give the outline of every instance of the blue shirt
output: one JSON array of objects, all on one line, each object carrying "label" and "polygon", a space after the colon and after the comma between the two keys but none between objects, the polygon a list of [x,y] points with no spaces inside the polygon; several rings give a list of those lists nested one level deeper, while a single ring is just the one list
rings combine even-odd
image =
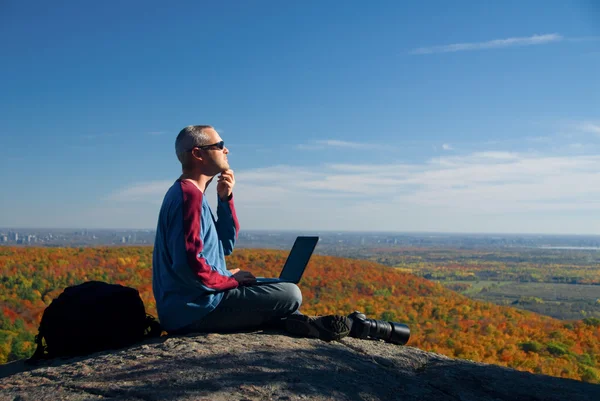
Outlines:
[{"label": "blue shirt", "polygon": [[239,229],[232,195],[228,201],[217,200],[217,220],[214,220],[210,207],[204,195],[193,182],[185,180],[177,180],[166,193],[160,210],[153,253],[153,290],[160,322],[166,331],[180,329],[201,319],[215,308],[223,297],[223,291],[237,287],[238,283],[227,269],[224,257],[232,253]]}]

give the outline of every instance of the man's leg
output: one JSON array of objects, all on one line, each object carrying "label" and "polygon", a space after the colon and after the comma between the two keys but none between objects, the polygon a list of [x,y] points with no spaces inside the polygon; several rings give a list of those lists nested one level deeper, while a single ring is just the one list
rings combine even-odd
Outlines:
[{"label": "man's leg", "polygon": [[274,283],[254,286],[245,286],[226,291],[218,307],[200,321],[187,327],[182,331],[209,332],[229,332],[255,328],[274,323],[283,318],[297,312],[302,302],[302,295],[300,289],[293,283]]},{"label": "man's leg", "polygon": [[345,316],[333,315],[314,317],[305,316],[298,311],[302,301],[302,295],[300,289],[293,283],[275,283],[262,285],[242,287],[226,291],[223,298],[215,310],[210,313],[200,321],[178,331],[178,333],[195,332],[231,332],[262,327],[280,328],[298,336],[319,338],[326,341],[338,340],[348,335],[352,324]]}]

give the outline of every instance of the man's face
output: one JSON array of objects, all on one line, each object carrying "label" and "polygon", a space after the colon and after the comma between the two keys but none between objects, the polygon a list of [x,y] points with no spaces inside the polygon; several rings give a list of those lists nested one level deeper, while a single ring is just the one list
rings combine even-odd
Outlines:
[{"label": "man's face", "polygon": [[[208,147],[205,147],[200,150],[202,156],[209,175],[215,175],[230,168],[229,165],[227,155],[229,152],[226,146],[222,150],[217,146],[212,146]],[[208,144],[217,144],[222,140],[219,134],[213,129],[207,129],[203,132],[210,138]]]}]

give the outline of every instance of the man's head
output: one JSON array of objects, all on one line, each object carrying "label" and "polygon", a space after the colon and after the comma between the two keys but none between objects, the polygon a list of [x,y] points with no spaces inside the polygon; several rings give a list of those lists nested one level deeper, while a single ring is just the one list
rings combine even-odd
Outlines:
[{"label": "man's head", "polygon": [[217,132],[213,127],[206,125],[187,126],[179,132],[175,144],[175,148],[177,156],[182,165],[183,171],[194,170],[200,170],[204,175],[213,176],[229,168],[227,157],[229,151],[224,145],[221,138]]}]

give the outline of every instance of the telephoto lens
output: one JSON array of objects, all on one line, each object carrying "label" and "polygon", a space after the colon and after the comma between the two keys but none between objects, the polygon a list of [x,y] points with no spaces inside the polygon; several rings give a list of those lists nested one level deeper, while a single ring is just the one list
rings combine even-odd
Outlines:
[{"label": "telephoto lens", "polygon": [[402,345],[406,344],[410,337],[410,330],[408,326],[404,324],[395,322],[390,322],[381,320],[367,319],[367,316],[357,310],[348,316],[352,323],[350,334],[351,337],[365,339],[367,338],[380,339],[390,343]]}]

